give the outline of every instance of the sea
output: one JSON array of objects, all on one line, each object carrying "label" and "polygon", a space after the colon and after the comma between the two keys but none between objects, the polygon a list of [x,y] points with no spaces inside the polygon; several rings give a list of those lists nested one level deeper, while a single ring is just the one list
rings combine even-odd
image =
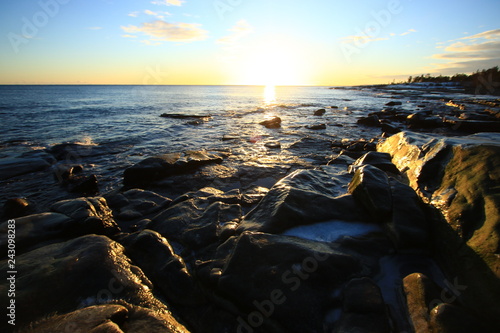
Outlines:
[{"label": "sea", "polygon": [[[84,167],[98,176],[102,194],[121,187],[123,170],[147,157],[165,153],[204,149],[209,150],[228,151],[239,156],[265,156],[272,153],[275,159],[292,156],[297,153],[288,149],[298,140],[309,138],[332,141],[369,139],[381,134],[380,129],[367,128],[356,125],[357,119],[370,113],[384,108],[386,103],[399,99],[405,102],[399,107],[413,110],[425,99],[439,104],[440,95],[425,96],[422,92],[412,93],[369,87],[346,87],[220,86],[81,85],[2,85],[0,89],[0,160],[29,156],[34,152],[44,151],[61,143],[75,143],[98,146],[103,153]],[[43,193],[38,187],[47,188],[49,184],[24,176],[0,182],[3,189],[0,200],[3,201],[10,197],[32,197],[42,202]],[[268,129],[258,123],[276,116],[282,118],[282,126],[278,129]],[[270,142],[279,142],[281,149],[270,149],[265,145]],[[314,130],[307,127],[324,124],[326,129]],[[319,109],[326,109],[323,116],[313,115]]]}]

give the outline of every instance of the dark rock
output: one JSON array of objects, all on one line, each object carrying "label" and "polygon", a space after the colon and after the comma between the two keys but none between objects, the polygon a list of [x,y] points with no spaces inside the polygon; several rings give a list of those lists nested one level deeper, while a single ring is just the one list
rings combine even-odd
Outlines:
[{"label": "dark rock", "polygon": [[456,121],[452,127],[454,130],[463,132],[468,133],[491,132],[500,132],[500,121],[490,121],[468,120],[460,120]]},{"label": "dark rock", "polygon": [[168,241],[159,234],[151,230],[145,230],[139,233],[132,234],[124,238],[121,242],[125,247],[127,255],[139,266],[166,298],[168,302],[186,305],[192,305],[199,304],[203,299],[183,259],[175,253]]},{"label": "dark rock", "polygon": [[13,177],[27,174],[43,170],[49,168],[51,164],[45,159],[41,158],[4,158],[0,160],[0,180],[5,180]]},{"label": "dark rock", "polygon": [[385,106],[398,106],[402,105],[402,102],[391,101],[391,102],[386,103]]},{"label": "dark rock", "polygon": [[364,117],[359,118],[357,122],[358,124],[373,127],[379,127],[381,126],[379,118],[375,115],[372,116]]},{"label": "dark rock", "polygon": [[15,198],[11,199],[8,199],[5,203],[3,207],[3,211],[2,218],[7,219],[11,219],[32,214],[35,210],[34,206],[25,198]]},{"label": "dark rock", "polygon": [[421,203],[419,197],[412,188],[395,180],[391,180],[391,185],[393,208],[392,216],[387,226],[389,233],[395,244],[397,249],[401,251],[410,252],[425,250],[429,251],[431,242],[429,225],[426,216],[421,208]]},{"label": "dark rock", "polygon": [[387,153],[375,152],[368,152],[360,158],[353,163],[354,169],[353,171],[364,165],[370,165],[374,166],[383,171],[388,172],[395,174],[399,174],[400,173],[397,167],[393,164],[391,159],[391,155]]},{"label": "dark rock", "polygon": [[240,139],[240,136],[238,135],[231,134],[227,134],[223,136],[222,141],[229,141],[236,140]]},{"label": "dark rock", "polygon": [[363,221],[364,219],[351,196],[346,194],[345,185],[350,177],[346,171],[335,166],[326,166],[319,170],[299,170],[279,181],[253,210],[246,215],[239,228],[240,231],[247,230],[274,233],[279,233],[296,226],[337,219],[347,221]]},{"label": "dark rock", "polygon": [[442,119],[436,116],[429,116],[427,115],[423,112],[418,112],[420,113],[415,113],[407,117],[407,122],[410,128],[419,128],[426,129],[433,128],[442,127],[444,124]]},{"label": "dark rock", "polygon": [[401,130],[401,129],[392,125],[386,123],[382,123],[381,126],[382,131],[389,134],[396,134],[402,131]]},{"label": "dark rock", "polygon": [[322,116],[326,113],[326,109],[320,109],[314,112],[314,116]]},{"label": "dark rock", "polygon": [[196,115],[178,114],[172,114],[164,113],[159,116],[165,118],[180,119],[207,119],[211,118],[211,115]]},{"label": "dark rock", "polygon": [[223,159],[220,155],[203,151],[187,151],[183,153],[172,153],[148,158],[125,170],[124,177],[124,184],[129,185],[147,183],[167,177],[172,175],[191,172],[201,167],[201,166],[213,163],[221,163]]},{"label": "dark rock", "polygon": [[155,213],[159,210],[168,206],[172,200],[157,194],[153,192],[140,189],[132,189],[123,193],[119,193],[111,196],[108,199],[109,204],[112,208],[117,218],[125,220],[133,220],[142,218],[144,216]]},{"label": "dark rock", "polygon": [[423,274],[419,273],[414,273],[404,278],[403,283],[403,287],[411,323],[415,332],[431,332],[430,321],[430,313],[433,308],[443,302],[441,299],[441,290],[433,281]]},{"label": "dark rock", "polygon": [[[240,236],[232,253],[227,259],[217,284],[220,293],[250,314],[262,316],[262,328],[274,331],[282,327],[287,331],[300,332],[318,332],[323,330],[324,314],[330,303],[330,293],[362,270],[359,261],[354,257],[332,249],[327,243],[308,241],[292,237],[246,232]],[[252,317],[244,316],[245,321]],[[261,315],[264,310],[267,314]]]},{"label": "dark rock", "polygon": [[95,195],[99,192],[97,176],[93,175],[89,175],[87,176],[74,176],[69,179],[67,185],[68,191],[74,193],[79,193],[85,195]]},{"label": "dark rock", "polygon": [[349,185],[349,191],[355,199],[358,202],[365,207],[370,214],[372,218],[378,221],[385,221],[390,215],[392,211],[392,196],[388,178],[386,174],[382,170],[370,165],[365,165],[357,170],[352,180]]},{"label": "dark rock", "polygon": [[265,126],[266,128],[273,129],[279,128],[281,127],[281,123],[282,121],[280,117],[274,117],[274,118],[260,122],[259,124]]},{"label": "dark rock", "polygon": [[264,144],[264,146],[270,149],[281,149],[281,143],[278,141],[269,141]]},{"label": "dark rock", "polygon": [[330,152],[331,150],[332,142],[329,140],[315,138],[305,137],[297,141],[292,144],[288,149],[299,153],[309,153],[312,151],[321,151]]},{"label": "dark rock", "polygon": [[498,327],[491,327],[475,316],[469,310],[452,304],[442,303],[433,309],[430,314],[430,321],[433,332],[452,333],[460,333],[479,332],[492,333],[498,331]]},{"label": "dark rock", "polygon": [[313,130],[322,130],[326,129],[326,124],[317,124],[313,125],[309,125],[305,127],[308,129]]},{"label": "dark rock", "polygon": [[166,312],[162,313],[145,308],[131,305],[121,301],[120,304],[110,304],[93,306],[77,310],[67,314],[53,316],[46,319],[33,325],[29,332],[47,333],[80,332],[103,333],[119,333],[126,332],[145,333],[156,332],[189,333],[189,331],[176,320],[170,313]]},{"label": "dark rock", "polygon": [[[154,297],[151,291],[153,287],[150,282],[138,267],[131,265],[130,260],[124,254],[124,247],[104,236],[91,235],[78,238],[65,242],[50,245],[16,256],[16,266],[23,271],[16,280],[16,323],[26,324],[54,313],[66,313],[87,306],[107,303],[111,301],[123,299],[132,304],[139,305],[157,310],[165,311],[166,307]],[[8,281],[4,279],[0,283],[0,290],[7,293]],[[8,271],[6,259],[0,263],[0,269],[4,272]],[[0,329],[6,331],[7,321],[2,321]],[[57,296],[57,303],[53,300]]]},{"label": "dark rock", "polygon": [[82,172],[84,168],[81,164],[59,164],[54,167],[54,174],[57,180],[61,183],[69,181],[71,178]]},{"label": "dark rock", "polygon": [[340,107],[336,106],[332,106],[329,108],[333,109],[337,109]]}]

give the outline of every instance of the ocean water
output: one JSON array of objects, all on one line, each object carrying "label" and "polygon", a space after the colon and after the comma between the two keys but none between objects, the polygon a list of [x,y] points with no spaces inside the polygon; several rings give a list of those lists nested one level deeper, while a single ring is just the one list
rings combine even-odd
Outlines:
[{"label": "ocean water", "polygon": [[[99,155],[77,163],[85,164],[85,170],[98,176],[101,195],[120,187],[125,168],[153,155],[197,149],[225,151],[230,153],[235,163],[252,160],[259,164],[264,158],[269,165],[296,158],[297,150],[287,149],[303,137],[329,141],[340,140],[370,139],[380,134],[380,130],[355,125],[358,117],[383,109],[386,103],[402,96],[386,90],[366,88],[331,89],[324,87],[205,86],[67,86],[49,85],[20,86],[0,86],[0,159],[25,157],[62,143],[79,143],[97,146]],[[4,192],[0,195],[0,202],[12,197],[29,197],[45,205],[66,195],[48,175],[32,174],[0,182]],[[258,123],[272,116],[280,116],[283,126],[279,129],[268,129]],[[420,96],[405,98],[402,108],[413,109],[420,103]],[[325,124],[327,129],[314,131],[305,127],[313,124]],[[265,146],[271,141],[279,141],[282,149],[271,149]],[[320,108],[326,108],[326,114],[320,117],[312,115]],[[222,140],[229,135],[237,139],[231,140]],[[328,156],[328,151],[321,151],[322,156]],[[160,117],[164,113],[171,117]]]}]

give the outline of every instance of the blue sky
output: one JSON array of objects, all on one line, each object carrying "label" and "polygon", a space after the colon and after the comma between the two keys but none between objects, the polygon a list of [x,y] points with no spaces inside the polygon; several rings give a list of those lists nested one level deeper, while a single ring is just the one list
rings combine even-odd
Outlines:
[{"label": "blue sky", "polygon": [[80,0],[5,0],[0,5],[0,83],[99,84],[268,84],[342,85],[384,83],[426,73],[441,74],[468,73],[500,64],[500,0],[457,1],[403,0],[357,0],[347,1],[325,0],[294,1],[288,0]]}]

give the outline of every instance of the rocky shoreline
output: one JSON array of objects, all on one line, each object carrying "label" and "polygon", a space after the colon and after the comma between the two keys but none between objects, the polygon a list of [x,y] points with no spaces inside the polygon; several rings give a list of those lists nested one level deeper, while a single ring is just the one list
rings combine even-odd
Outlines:
[{"label": "rocky shoreline", "polygon": [[[496,332],[500,326],[500,224],[500,162],[499,105],[485,105],[478,101],[452,102],[438,110],[424,103],[417,113],[400,109],[402,102],[395,100],[390,106],[359,119],[359,126],[374,127],[386,133],[372,140],[336,141],[305,136],[286,149],[297,154],[277,161],[273,153],[244,161],[229,150],[178,152],[149,157],[123,170],[123,188],[98,196],[97,180],[77,163],[61,163],[55,171],[57,183],[76,195],[51,204],[49,211],[39,212],[23,199],[10,200],[4,207],[0,238],[1,247],[7,250],[9,219],[16,220],[16,327],[1,321],[1,331],[9,332],[388,332]],[[82,159],[110,153],[95,146],[60,145],[28,157],[38,163],[2,162],[2,177],[41,171],[57,161],[69,161],[76,151]],[[1,304],[7,304],[8,280],[0,283]],[[8,271],[7,251],[2,251],[1,271]],[[282,149],[272,138],[267,142],[269,151]],[[326,110],[317,111],[314,117],[324,117]],[[236,136],[228,137],[227,142],[240,139]],[[276,130],[276,118],[270,130]]]}]

